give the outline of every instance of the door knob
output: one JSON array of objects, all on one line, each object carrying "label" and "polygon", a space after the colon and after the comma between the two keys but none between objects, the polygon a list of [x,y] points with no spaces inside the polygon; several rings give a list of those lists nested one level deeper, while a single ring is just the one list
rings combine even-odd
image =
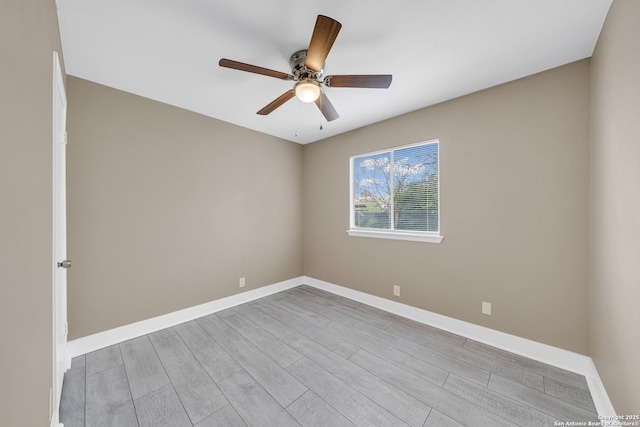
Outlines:
[{"label": "door knob", "polygon": [[61,268],[70,268],[72,263],[71,264],[71,260],[65,260],[61,262],[56,263],[58,264],[56,265]]}]

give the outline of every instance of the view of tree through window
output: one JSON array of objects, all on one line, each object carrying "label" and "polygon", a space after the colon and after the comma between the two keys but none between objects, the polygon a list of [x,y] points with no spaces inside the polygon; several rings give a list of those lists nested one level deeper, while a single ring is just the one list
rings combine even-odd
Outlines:
[{"label": "view of tree through window", "polygon": [[353,225],[358,228],[435,232],[439,232],[439,194],[438,141],[418,145],[414,145],[384,152],[352,158],[353,184]]}]

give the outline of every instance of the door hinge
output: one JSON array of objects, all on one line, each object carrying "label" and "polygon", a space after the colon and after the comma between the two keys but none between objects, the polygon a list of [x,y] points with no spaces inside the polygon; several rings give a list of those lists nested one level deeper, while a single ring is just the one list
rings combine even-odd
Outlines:
[{"label": "door hinge", "polygon": [[65,130],[63,140],[64,140],[64,144],[67,144],[67,133]]},{"label": "door hinge", "polygon": [[68,335],[68,322],[65,322],[64,327],[64,334],[65,336]]}]

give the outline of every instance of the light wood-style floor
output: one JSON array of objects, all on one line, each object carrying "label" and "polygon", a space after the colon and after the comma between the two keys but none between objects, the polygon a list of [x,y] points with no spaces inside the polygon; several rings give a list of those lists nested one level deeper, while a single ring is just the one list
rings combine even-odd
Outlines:
[{"label": "light wood-style floor", "polygon": [[553,426],[556,421],[598,421],[596,411],[584,377],[440,330],[307,286],[300,286],[292,289],[75,358],[64,379],[61,415],[65,427],[82,426],[198,426],[398,426],[433,427],[464,426]]}]

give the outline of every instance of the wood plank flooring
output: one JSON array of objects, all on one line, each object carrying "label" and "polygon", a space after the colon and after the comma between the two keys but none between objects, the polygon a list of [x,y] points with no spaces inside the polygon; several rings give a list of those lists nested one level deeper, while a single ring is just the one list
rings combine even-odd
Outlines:
[{"label": "wood plank flooring", "polygon": [[65,426],[161,427],[252,426],[394,426],[437,427],[553,426],[558,421],[599,421],[584,377],[370,307],[361,303],[307,286],[295,288],[75,358],[64,378],[60,417]]}]

